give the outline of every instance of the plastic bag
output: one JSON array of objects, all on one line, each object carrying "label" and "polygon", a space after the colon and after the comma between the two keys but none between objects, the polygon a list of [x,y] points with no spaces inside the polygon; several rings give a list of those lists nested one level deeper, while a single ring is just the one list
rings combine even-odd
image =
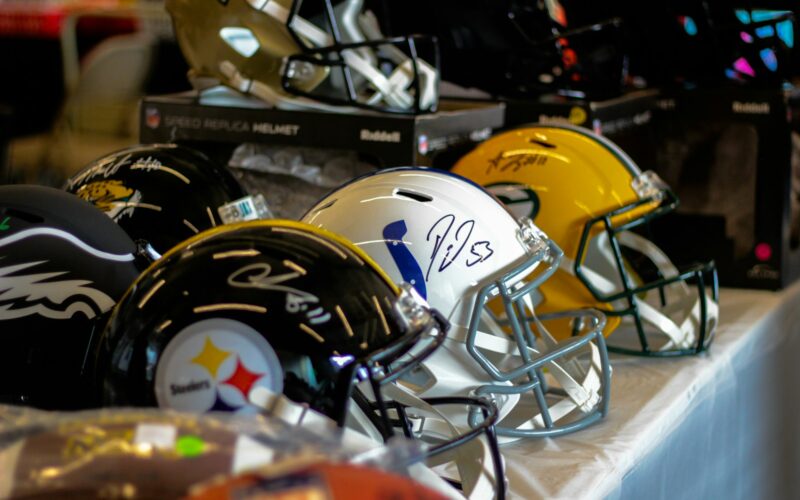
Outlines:
[{"label": "plastic bag", "polygon": [[176,498],[186,495],[194,484],[221,481],[243,472],[257,470],[273,475],[326,463],[365,462],[370,466],[403,471],[405,466],[419,460],[419,448],[413,441],[401,439],[391,445],[374,448],[365,455],[363,446],[351,446],[336,433],[323,435],[260,416],[239,416],[227,413],[199,415],[159,410],[107,410],[56,414],[10,407],[0,409],[0,498],[70,497],[77,498]]},{"label": "plastic bag", "polygon": [[374,170],[375,167],[360,160],[356,152],[313,148],[305,148],[245,143],[236,148],[228,164],[248,191],[255,194],[262,194],[266,199],[275,216],[281,218],[298,219],[330,190],[356,177]]}]

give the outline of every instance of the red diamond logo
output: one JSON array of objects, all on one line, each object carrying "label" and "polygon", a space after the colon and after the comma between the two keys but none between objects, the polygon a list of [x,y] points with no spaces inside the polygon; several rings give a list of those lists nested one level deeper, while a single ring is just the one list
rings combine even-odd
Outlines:
[{"label": "red diamond logo", "polygon": [[241,359],[237,357],[237,365],[235,371],[228,379],[221,382],[223,384],[231,385],[240,390],[243,395],[244,395],[246,399],[254,383],[265,374],[255,373],[250,371],[242,364]]}]

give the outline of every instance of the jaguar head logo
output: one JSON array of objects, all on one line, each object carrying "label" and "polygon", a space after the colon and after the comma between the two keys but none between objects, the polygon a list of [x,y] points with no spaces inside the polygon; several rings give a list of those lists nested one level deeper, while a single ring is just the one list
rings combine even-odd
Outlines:
[{"label": "jaguar head logo", "polygon": [[123,185],[122,181],[116,180],[104,180],[89,183],[79,189],[76,193],[79,197],[91,203],[105,212],[111,218],[115,221],[126,215],[131,216],[141,198],[141,192],[129,188]]}]

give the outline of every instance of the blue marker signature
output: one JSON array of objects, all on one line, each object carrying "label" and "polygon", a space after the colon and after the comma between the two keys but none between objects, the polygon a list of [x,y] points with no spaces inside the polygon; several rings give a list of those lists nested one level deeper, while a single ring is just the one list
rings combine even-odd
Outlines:
[{"label": "blue marker signature", "polygon": [[[465,221],[460,224],[453,234],[452,231],[456,221],[456,215],[448,214],[435,222],[428,232],[425,241],[434,241],[427,272],[425,274],[426,281],[430,278],[431,270],[438,261],[436,268],[437,272],[442,272],[451,265],[466,247],[475,225],[475,221],[471,219]],[[468,265],[472,266],[489,258],[493,252],[489,247],[489,242],[477,242],[472,245],[471,251],[478,259],[468,259]],[[476,253],[476,246],[480,243],[484,243],[488,252]],[[440,253],[444,247],[444,254]]]},{"label": "blue marker signature", "polygon": [[489,241],[480,241],[472,244],[470,251],[470,255],[467,259],[466,264],[469,268],[486,260],[493,255],[494,251],[491,249]]}]

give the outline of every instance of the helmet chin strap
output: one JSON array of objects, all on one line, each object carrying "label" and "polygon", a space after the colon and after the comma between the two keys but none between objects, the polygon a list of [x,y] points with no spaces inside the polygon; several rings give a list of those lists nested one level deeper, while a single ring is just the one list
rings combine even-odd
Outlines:
[{"label": "helmet chin strap", "polygon": [[[267,415],[274,417],[290,425],[300,426],[312,432],[321,435],[328,435],[339,432],[348,452],[355,452],[368,458],[373,450],[384,446],[384,439],[369,421],[367,417],[362,413],[364,425],[358,430],[340,427],[330,418],[310,408],[307,404],[303,404],[292,401],[282,394],[277,394],[263,387],[256,387],[249,393],[249,403],[262,408]],[[409,475],[419,482],[452,499],[462,498],[453,488],[422,463],[416,463],[409,466]],[[356,455],[350,460],[354,463],[360,463],[360,456]],[[350,409],[358,407],[350,404]],[[374,431],[369,433],[369,428]]]},{"label": "helmet chin strap", "polygon": [[[277,394],[263,387],[257,387],[250,392],[249,402],[264,409],[267,414],[291,425],[297,425],[323,435],[333,432],[341,432],[348,447],[355,447],[364,452],[383,445],[384,439],[369,419],[357,405],[350,405],[349,417],[357,422],[357,430],[339,428],[333,420],[303,404],[294,402],[282,394]],[[496,478],[491,463],[491,453],[487,444],[482,439],[476,439],[451,451],[446,461],[452,460],[458,470],[466,496],[470,499],[479,499],[490,498],[494,495]],[[455,437],[460,433],[441,412],[407,390],[393,384],[385,384],[382,389],[387,397],[399,403],[410,407],[408,411],[420,412],[437,419],[445,424],[446,432],[436,437]],[[452,489],[446,486],[444,492],[453,497]],[[415,469],[415,479],[422,468]],[[435,482],[428,478],[426,484]]]},{"label": "helmet chin strap", "polygon": [[312,409],[306,404],[294,402],[282,394],[275,393],[264,387],[258,386],[251,390],[248,397],[250,403],[264,410],[268,415],[276,417],[282,421],[291,425],[309,428],[313,431],[327,433],[336,432],[339,428],[332,419]]},{"label": "helmet chin strap", "polygon": [[226,83],[240,92],[252,95],[276,108],[291,110],[320,110],[334,113],[357,112],[357,108],[351,107],[330,105],[300,96],[296,97],[289,97],[276,91],[264,83],[248,78],[240,72],[232,62],[225,60],[220,63],[219,67],[220,71],[225,77]]},{"label": "helmet chin strap", "polygon": [[[433,466],[443,465],[442,476],[455,480],[460,480],[464,494],[470,500],[492,498],[497,488],[497,481],[505,481],[504,477],[497,479],[492,462],[492,456],[488,443],[483,439],[474,439],[439,456],[430,457],[437,464]],[[418,429],[420,436],[435,440],[446,441],[463,433],[439,409],[425,401],[408,389],[398,384],[385,384],[381,390],[390,399],[407,407],[406,412],[409,417],[420,424]],[[453,473],[456,468],[457,478]]]},{"label": "helmet chin strap", "polygon": [[[367,80],[376,92],[365,103],[376,107],[383,100],[390,106],[402,109],[413,108],[414,98],[409,92],[414,79],[414,63],[396,47],[387,44],[389,57],[397,66],[388,78],[376,67],[374,55],[365,53],[364,48],[343,50],[341,54],[348,67]],[[252,81],[237,71],[241,83],[231,81],[231,85],[243,92],[252,93],[263,100],[283,109],[322,109],[327,111],[352,112],[352,108],[337,106],[328,106],[310,99],[281,96],[272,89],[262,89],[265,85]],[[350,37],[357,41],[370,40],[379,40],[384,38],[374,18],[359,16],[357,27],[352,19],[352,8],[337,12]],[[431,108],[437,98],[437,71],[420,58],[416,60],[420,82],[420,108],[425,109]],[[292,17],[291,28],[312,45],[321,48],[330,47],[336,42],[328,33],[298,15]],[[275,1],[267,0],[247,0],[251,7],[264,13],[285,25],[290,17],[290,11]],[[359,5],[360,0],[349,0],[355,5]],[[359,37],[359,28],[365,32]],[[233,78],[223,71],[229,79]],[[243,86],[244,81],[251,82]],[[249,90],[241,90],[245,86]]]},{"label": "helmet chin strap", "polygon": [[[667,286],[669,290],[678,297],[673,299],[666,307],[658,308],[635,296],[633,297],[642,321],[651,326],[659,333],[667,337],[667,342],[658,350],[665,351],[676,349],[690,349],[695,347],[697,340],[697,332],[701,326],[701,301],[705,301],[706,311],[706,326],[709,333],[706,339],[710,339],[718,320],[719,310],[717,303],[707,295],[700,297],[699,293],[695,295],[683,280]],[[618,234],[617,240],[620,244],[646,256],[657,268],[663,277],[670,278],[679,275],[678,270],[663,251],[650,241],[634,233],[626,231]],[[593,270],[585,266],[581,269],[596,288],[605,294],[619,293],[620,287],[597,270]],[[598,237],[596,249],[607,269],[616,271],[614,255],[606,233],[601,233]],[[574,276],[574,261],[565,257],[561,263],[562,269]],[[648,295],[655,293],[651,290]]]}]

